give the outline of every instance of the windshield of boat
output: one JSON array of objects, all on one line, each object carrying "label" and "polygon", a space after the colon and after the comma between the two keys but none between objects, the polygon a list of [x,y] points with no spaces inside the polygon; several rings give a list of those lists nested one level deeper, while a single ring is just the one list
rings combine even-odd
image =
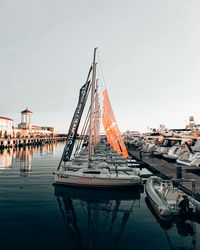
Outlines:
[{"label": "windshield of boat", "polygon": [[173,140],[165,139],[162,146],[165,147],[171,147],[179,143],[179,141],[175,140]]}]

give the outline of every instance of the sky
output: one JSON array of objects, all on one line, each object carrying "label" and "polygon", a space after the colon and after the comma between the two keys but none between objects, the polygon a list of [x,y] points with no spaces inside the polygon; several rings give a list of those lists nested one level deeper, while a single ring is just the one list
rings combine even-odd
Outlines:
[{"label": "sky", "polygon": [[78,101],[79,90],[85,82],[92,59],[94,47],[98,47],[98,54],[105,81],[117,122],[120,130],[135,130],[144,131],[149,127],[157,127],[162,124],[169,128],[184,128],[190,115],[194,115],[196,123],[200,123],[200,14],[200,0],[105,0],[8,0],[0,0],[0,116],[12,118],[14,126],[20,122],[20,112],[27,107],[33,112],[32,119],[32,125],[53,126],[57,131],[67,132]]}]

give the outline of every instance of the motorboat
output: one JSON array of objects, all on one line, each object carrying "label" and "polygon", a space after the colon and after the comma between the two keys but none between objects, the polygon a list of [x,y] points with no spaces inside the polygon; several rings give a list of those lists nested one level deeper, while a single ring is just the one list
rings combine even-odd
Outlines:
[{"label": "motorboat", "polygon": [[200,140],[197,140],[194,146],[193,147],[186,143],[186,144],[188,148],[188,150],[178,158],[176,162],[181,165],[192,166],[200,166]]},{"label": "motorboat", "polygon": [[177,142],[176,138],[172,138],[174,137],[170,138],[163,138],[163,140],[158,144],[157,145],[156,150],[154,150],[153,155],[159,157],[164,157],[162,156],[168,154],[169,150],[175,145],[178,144],[178,140]]},{"label": "motorboat", "polygon": [[147,143],[144,145],[143,146],[141,151],[144,153],[149,153],[153,152],[156,148],[156,145],[153,143]]},{"label": "motorboat", "polygon": [[173,181],[171,180],[163,180],[162,178],[155,176],[153,176],[147,179],[146,184],[145,183],[146,194],[149,200],[156,212],[160,219],[164,220],[168,220],[172,218],[174,216],[180,215],[181,214],[186,215],[197,212],[196,211],[196,207],[197,203],[199,204],[198,200],[194,205],[194,199],[187,195],[182,191],[173,185]]},{"label": "motorboat", "polygon": [[175,161],[187,151],[187,148],[186,147],[182,147],[175,145],[176,146],[172,146],[167,153],[163,154],[163,158],[167,160]]},{"label": "motorboat", "polygon": [[177,162],[177,164],[189,166],[200,166],[200,152],[194,152],[196,153],[189,152],[185,152],[182,156],[178,158],[176,162]]},{"label": "motorboat", "polygon": [[175,145],[171,147],[167,153],[163,154],[163,158],[167,159],[165,160],[170,160],[175,161],[179,158],[186,152],[188,151],[188,149],[185,143],[186,143],[186,142],[191,144],[192,146],[193,140],[189,139],[185,139],[177,138],[175,139],[178,140],[178,144],[175,144]]}]

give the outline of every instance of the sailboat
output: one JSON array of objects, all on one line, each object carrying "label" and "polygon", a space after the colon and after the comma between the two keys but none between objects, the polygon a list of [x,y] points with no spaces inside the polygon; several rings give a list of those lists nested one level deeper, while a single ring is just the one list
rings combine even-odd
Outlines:
[{"label": "sailboat", "polygon": [[[94,50],[93,62],[88,75],[86,82],[81,89],[80,92],[78,104],[74,114],[68,134],[68,138],[57,170],[55,173],[55,184],[57,184],[87,188],[118,188],[141,187],[141,178],[139,177],[137,172],[128,173],[122,170],[123,171],[111,171],[108,165],[117,166],[117,161],[124,161],[124,163],[128,163],[128,153],[127,151],[115,119],[108,95],[107,90],[103,90],[103,110],[102,121],[106,134],[107,139],[103,138],[100,138],[100,121],[101,115],[99,100],[98,85],[98,81],[96,78],[96,47]],[[72,161],[72,153],[74,149],[77,133],[80,122],[90,91],[91,93],[91,101],[89,111],[82,130],[85,135],[88,123],[89,136],[87,137],[88,145],[87,147],[79,151],[78,155]],[[111,160],[108,164],[107,160]],[[91,80],[90,79],[91,73],[92,75]]]}]

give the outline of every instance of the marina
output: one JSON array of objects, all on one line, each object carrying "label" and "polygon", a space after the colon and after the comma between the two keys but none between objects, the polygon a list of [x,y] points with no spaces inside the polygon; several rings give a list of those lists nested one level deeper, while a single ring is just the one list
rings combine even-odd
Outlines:
[{"label": "marina", "polygon": [[[0,218],[5,232],[15,231],[12,227],[24,227],[27,231],[20,232],[26,240],[16,243],[16,237],[20,236],[14,232],[15,243],[7,241],[7,236],[3,233],[1,241],[4,249],[27,249],[27,241],[32,242],[28,249],[35,249],[39,243],[38,249],[62,249],[67,245],[69,249],[121,249],[142,249],[190,249],[197,250],[200,243],[200,162],[199,158],[200,146],[198,130],[193,121],[189,125],[189,130],[168,130],[162,125],[159,130],[148,133],[122,134],[118,126],[106,87],[99,84],[97,74],[96,47],[93,56],[93,61],[88,73],[85,84],[80,87],[78,101],[66,136],[56,134],[53,127],[32,126],[31,119],[32,112],[27,108],[21,112],[21,122],[17,128],[12,127],[12,119],[1,116],[2,129],[0,143],[0,198],[2,213]],[[38,227],[42,227],[42,236],[37,234],[34,240],[27,236],[27,232],[36,232]],[[101,133],[101,122],[105,131]],[[173,237],[169,237],[172,230]]]},{"label": "marina", "polygon": [[199,1],[174,0],[162,1],[157,0],[97,1],[48,1],[13,0],[0,2],[1,37],[0,48],[0,219],[0,250],[200,250],[200,122],[199,108],[200,28]]}]

